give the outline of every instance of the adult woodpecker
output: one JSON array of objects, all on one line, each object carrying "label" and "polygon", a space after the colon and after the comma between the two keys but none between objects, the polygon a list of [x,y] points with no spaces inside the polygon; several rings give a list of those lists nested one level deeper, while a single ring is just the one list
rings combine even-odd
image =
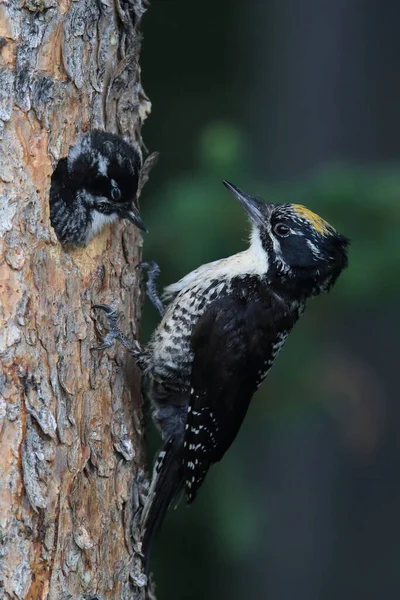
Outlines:
[{"label": "adult woodpecker", "polygon": [[164,300],[168,303],[160,323],[147,346],[142,350],[136,340],[132,345],[123,335],[117,325],[118,314],[106,305],[98,305],[107,312],[109,323],[109,332],[100,348],[108,347],[116,337],[130,350],[143,372],[146,391],[152,403],[154,421],[164,441],[164,446],[156,460],[149,494],[142,515],[143,540],[142,546],[148,571],[151,545],[171,502],[183,489],[188,503],[193,502],[210,466],[221,459],[236,437],[248,409],[251,398],[266,375],[309,299],[329,290],[347,264],[347,248],[349,241],[324,220],[303,206],[294,204],[270,204],[251,196],[224,180],[225,185],[243,206],[250,220],[251,232],[249,249],[237,254],[199,267],[165,290]]}]

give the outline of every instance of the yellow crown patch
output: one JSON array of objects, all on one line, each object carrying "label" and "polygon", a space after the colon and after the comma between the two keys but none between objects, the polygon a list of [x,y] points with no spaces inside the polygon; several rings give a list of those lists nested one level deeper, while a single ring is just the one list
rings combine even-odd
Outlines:
[{"label": "yellow crown patch", "polygon": [[322,235],[326,235],[334,230],[333,229],[332,226],[326,221],[303,205],[293,204],[293,209],[297,216],[301,218],[305,219],[314,227],[316,231]]}]

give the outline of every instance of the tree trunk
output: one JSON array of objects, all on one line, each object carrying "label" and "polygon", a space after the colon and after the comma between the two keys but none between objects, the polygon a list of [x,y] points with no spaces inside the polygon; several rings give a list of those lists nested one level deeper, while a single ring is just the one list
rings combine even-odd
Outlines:
[{"label": "tree trunk", "polygon": [[66,155],[80,133],[97,127],[126,136],[132,143],[141,146],[140,127],[151,107],[141,87],[139,63],[140,39],[139,27],[146,0],[8,0],[0,5],[0,284],[0,597],[7,599],[64,599],[95,595],[111,599],[144,597],[145,580],[135,544],[135,513],[145,489],[142,412],[139,373],[122,348],[97,354],[90,351],[97,342],[91,310],[92,303],[104,302],[112,304],[126,316],[121,325],[125,332],[131,322],[134,335],[140,314],[139,273],[135,268],[140,259],[141,238],[133,224],[120,222],[104,230],[84,249],[63,251],[49,223],[49,179],[58,159]]}]

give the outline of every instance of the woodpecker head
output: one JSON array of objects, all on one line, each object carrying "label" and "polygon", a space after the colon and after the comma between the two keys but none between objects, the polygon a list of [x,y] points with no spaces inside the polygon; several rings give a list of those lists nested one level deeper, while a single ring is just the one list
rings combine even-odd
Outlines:
[{"label": "woodpecker head", "polygon": [[139,214],[136,199],[141,161],[140,153],[125,141],[122,137],[102,131],[94,130],[87,135],[70,150],[67,160],[67,166],[69,177],[69,184],[73,191],[72,196],[84,204],[91,214],[93,225],[93,235],[106,223],[120,218],[129,220],[143,231],[147,231],[145,226]]},{"label": "woodpecker head", "polygon": [[248,214],[252,228],[251,243],[266,253],[268,261],[268,277],[273,279],[274,283],[287,291],[307,296],[313,296],[330,289],[343,269],[347,266],[347,247],[350,241],[340,234],[327,222],[304,206],[295,204],[274,204],[268,203],[247,194],[225,180],[224,184],[241,203]]}]

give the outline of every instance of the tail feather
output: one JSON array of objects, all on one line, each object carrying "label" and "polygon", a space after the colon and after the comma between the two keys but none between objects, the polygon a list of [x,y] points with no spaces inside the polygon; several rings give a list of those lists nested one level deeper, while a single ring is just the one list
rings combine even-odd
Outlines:
[{"label": "tail feather", "polygon": [[145,573],[149,575],[150,560],[153,543],[159,531],[169,506],[180,492],[183,486],[182,451],[182,447],[174,438],[170,438],[166,443],[164,447],[159,454],[154,467],[152,479],[147,500],[143,510],[141,519],[142,541],[142,551],[144,555],[144,563]]}]

